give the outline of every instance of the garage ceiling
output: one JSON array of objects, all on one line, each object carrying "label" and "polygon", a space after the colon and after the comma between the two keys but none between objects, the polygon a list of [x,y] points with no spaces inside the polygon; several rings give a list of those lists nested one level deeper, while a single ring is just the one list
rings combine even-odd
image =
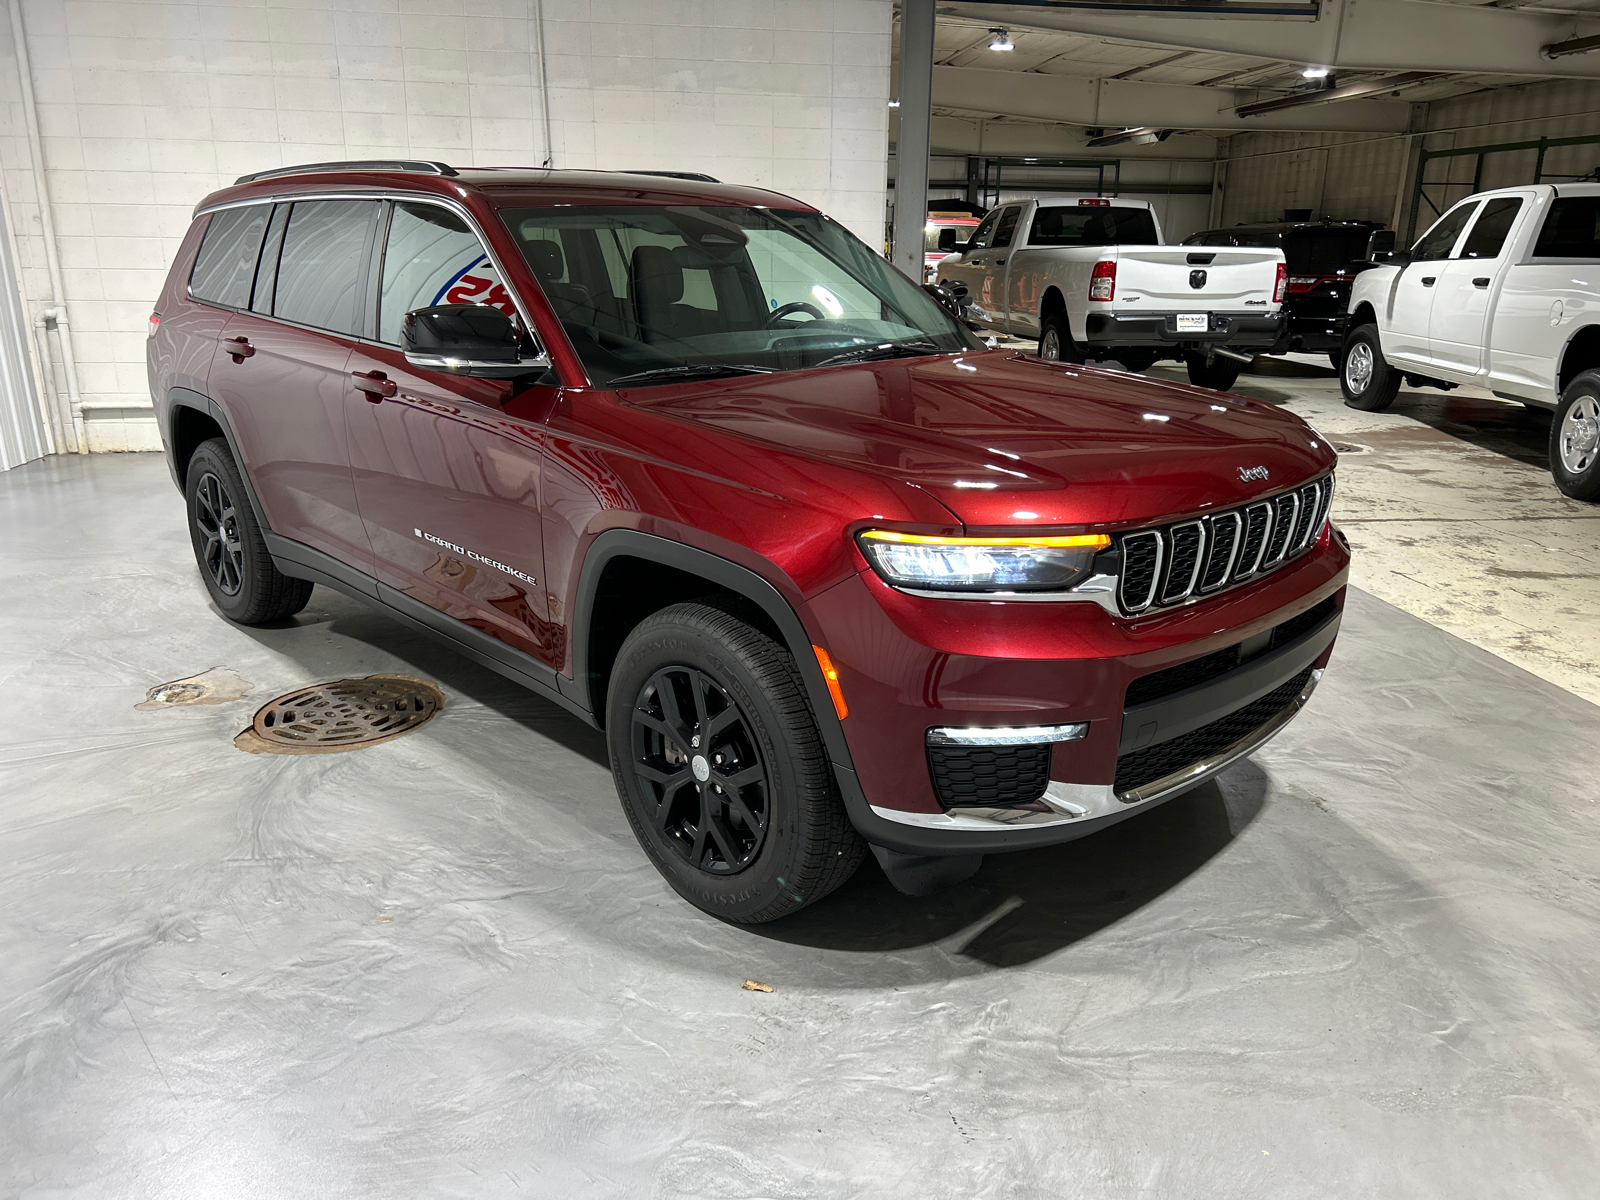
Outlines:
[{"label": "garage ceiling", "polygon": [[[1401,132],[1410,125],[1410,105],[1538,79],[1600,77],[1600,52],[1547,58],[1544,46],[1600,33],[1600,0],[1490,0],[1168,0],[1120,0],[1115,6],[1091,0],[1034,0],[1026,4],[965,0],[938,6],[933,107],[938,115],[1020,119],[1110,129],[1150,126],[1182,132],[1231,133],[1261,130]],[[989,50],[994,27],[1009,29],[1012,52]],[[1330,67],[1329,81],[1309,81],[1300,74],[1306,66]],[[1239,15],[1269,9],[1301,16]]]}]

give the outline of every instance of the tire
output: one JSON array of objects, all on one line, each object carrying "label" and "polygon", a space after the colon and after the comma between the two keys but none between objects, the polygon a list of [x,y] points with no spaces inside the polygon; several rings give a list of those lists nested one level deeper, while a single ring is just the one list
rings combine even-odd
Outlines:
[{"label": "tire", "polygon": [[1158,359],[1158,354],[1153,351],[1125,351],[1115,355],[1115,361],[1119,362],[1126,370],[1135,373],[1141,373],[1149,369]]},{"label": "tire", "polygon": [[1082,365],[1085,361],[1085,355],[1073,339],[1066,313],[1058,312],[1044,318],[1041,325],[1041,332],[1037,356],[1048,360],[1067,362]]},{"label": "tire", "polygon": [[1588,370],[1579,374],[1566,388],[1552,419],[1549,455],[1552,474],[1557,487],[1566,496],[1585,502],[1600,501],[1600,370]]},{"label": "tire", "polygon": [[309,601],[314,584],[285,576],[274,565],[249,502],[243,480],[225,440],[216,437],[201,444],[189,460],[185,478],[185,498],[191,540],[200,573],[215,606],[230,620],[246,626],[279,620],[301,611]]},{"label": "tire", "polygon": [[1341,390],[1347,406],[1362,411],[1381,411],[1392,404],[1400,389],[1402,378],[1383,358],[1376,325],[1368,323],[1355,329],[1346,340],[1339,377]]},{"label": "tire", "polygon": [[847,881],[863,860],[867,848],[845,813],[821,737],[794,659],[782,645],[730,612],[704,603],[679,603],[653,614],[628,634],[611,673],[607,704],[608,747],[619,797],[638,841],[667,882],[688,902],[721,919],[746,925],[774,920],[819,900]]},{"label": "tire", "polygon": [[1230,390],[1234,385],[1245,364],[1237,360],[1220,355],[1213,355],[1209,362],[1203,353],[1189,351],[1184,354],[1188,375],[1191,385],[1222,391]]}]

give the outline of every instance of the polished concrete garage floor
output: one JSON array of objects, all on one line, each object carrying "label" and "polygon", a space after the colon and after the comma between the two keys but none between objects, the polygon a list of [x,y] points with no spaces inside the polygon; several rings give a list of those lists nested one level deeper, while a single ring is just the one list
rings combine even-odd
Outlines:
[{"label": "polished concrete garage floor", "polygon": [[[1593,1197],[1600,1172],[1600,707],[1436,626],[1465,620],[1441,581],[1459,557],[1423,527],[1440,512],[1467,514],[1473,539],[1521,536],[1540,575],[1502,581],[1507,610],[1524,588],[1591,590],[1599,514],[1550,501],[1482,441],[1469,453],[1429,447],[1442,423],[1399,408],[1326,429],[1355,450],[1340,497],[1373,590],[1401,544],[1369,490],[1389,452],[1396,472],[1459,472],[1403,509],[1433,623],[1357,590],[1325,685],[1284,736],[1212,784],[1103,835],[1056,849],[990,859],[972,883],[921,901],[898,896],[870,864],[839,894],[786,922],[753,930],[720,924],[679,902],[636,849],[615,799],[600,737],[542,702],[329,590],[282,628],[236,629],[212,614],[189,557],[180,501],[156,455],[44,460],[0,476],[0,1039],[0,1195],[26,1197],[1067,1197],[1104,1198]],[[231,743],[263,701],[307,681],[401,671],[437,681],[449,705],[429,726],[392,743],[322,757],[248,755]],[[244,698],[208,705],[135,707],[155,685],[215,668],[237,673]],[[1316,379],[1258,375],[1240,383],[1332,423],[1345,414]]]}]

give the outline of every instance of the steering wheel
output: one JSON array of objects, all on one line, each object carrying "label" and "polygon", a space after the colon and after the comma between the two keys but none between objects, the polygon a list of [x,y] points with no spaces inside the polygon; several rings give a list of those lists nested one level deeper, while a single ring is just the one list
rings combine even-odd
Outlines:
[{"label": "steering wheel", "polygon": [[824,313],[814,306],[806,302],[792,302],[783,305],[772,311],[765,324],[767,328],[771,328],[781,319],[793,313],[804,312],[810,315],[815,320],[825,320]]}]

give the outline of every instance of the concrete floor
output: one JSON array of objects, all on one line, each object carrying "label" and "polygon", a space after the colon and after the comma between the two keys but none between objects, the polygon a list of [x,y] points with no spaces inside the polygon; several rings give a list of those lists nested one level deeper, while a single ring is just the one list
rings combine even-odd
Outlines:
[{"label": "concrete floor", "polygon": [[[599,736],[489,673],[324,588],[283,628],[236,629],[211,613],[189,557],[180,503],[157,456],[46,460],[0,475],[0,675],[7,701],[0,770],[0,1195],[26,1197],[871,1197],[1318,1198],[1591,1197],[1600,1174],[1600,886],[1600,708],[1377,598],[1354,590],[1330,674],[1307,710],[1275,743],[1208,786],[1102,835],[1052,850],[992,858],[970,884],[922,901],[898,896],[869,864],[845,890],[786,922],[753,930],[719,924],[676,899],[637,850],[616,801]],[[324,758],[243,755],[230,742],[264,700],[309,680],[400,670],[438,681],[450,706],[429,726],[395,742]],[[203,707],[135,709],[154,684],[228,667],[251,685],[244,699]],[[1362,509],[1373,471],[1345,473],[1345,511]]]}]

